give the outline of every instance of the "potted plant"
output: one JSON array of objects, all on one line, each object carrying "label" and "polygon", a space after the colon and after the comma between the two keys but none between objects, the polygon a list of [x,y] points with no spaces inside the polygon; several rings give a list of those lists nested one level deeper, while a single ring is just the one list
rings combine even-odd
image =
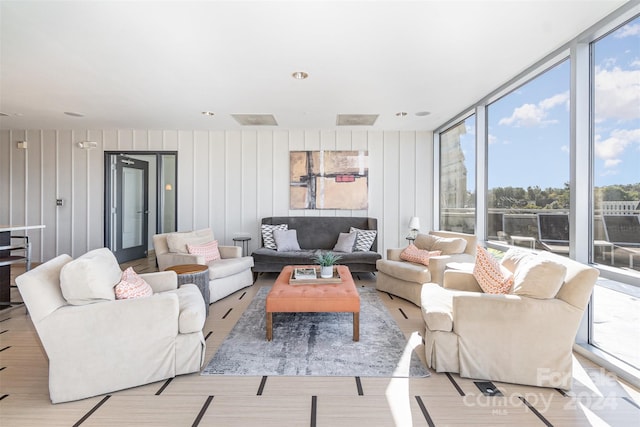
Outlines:
[{"label": "potted plant", "polygon": [[324,252],[315,254],[314,261],[321,266],[320,277],[323,278],[329,278],[333,277],[333,266],[336,262],[342,258],[342,256],[332,252]]}]

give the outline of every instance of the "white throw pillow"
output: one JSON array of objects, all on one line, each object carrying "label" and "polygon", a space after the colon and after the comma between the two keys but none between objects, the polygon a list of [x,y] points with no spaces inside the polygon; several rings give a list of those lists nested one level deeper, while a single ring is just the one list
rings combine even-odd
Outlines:
[{"label": "white throw pillow", "polygon": [[357,236],[357,232],[351,232],[349,233],[340,233],[336,244],[333,249],[333,251],[337,252],[352,253]]},{"label": "white throw pillow", "polygon": [[115,300],[115,293],[114,288],[120,281],[122,272],[114,255],[108,248],[101,248],[88,252],[63,266],[60,272],[60,285],[63,296],[70,305],[83,305],[103,301]]},{"label": "white throw pillow", "polygon": [[296,251],[300,251],[300,247],[297,238],[297,231],[294,229],[290,230],[274,230],[273,233],[278,252]]},{"label": "white throw pillow", "polygon": [[209,227],[205,229],[197,230],[189,232],[181,232],[171,233],[167,235],[167,244],[170,252],[188,254],[187,244],[196,245],[204,244],[214,240],[214,236],[212,231]]},{"label": "white throw pillow", "polygon": [[540,299],[550,299],[555,297],[563,283],[566,272],[566,266],[553,260],[548,259],[539,255],[531,258],[519,265],[514,274],[514,284],[512,293],[517,295],[530,297]]}]

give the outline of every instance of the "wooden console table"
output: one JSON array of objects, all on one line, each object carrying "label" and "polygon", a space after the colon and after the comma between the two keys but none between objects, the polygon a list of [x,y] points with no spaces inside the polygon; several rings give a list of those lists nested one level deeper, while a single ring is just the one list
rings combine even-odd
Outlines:
[{"label": "wooden console table", "polygon": [[[25,231],[33,229],[40,229],[45,228],[45,225],[0,225],[0,305],[5,306],[10,304],[10,292],[11,270],[11,265],[18,263],[27,263],[29,256],[27,252],[29,249],[26,244],[14,245],[11,244],[12,232],[19,231]],[[25,250],[24,256],[12,255],[12,251]]]}]

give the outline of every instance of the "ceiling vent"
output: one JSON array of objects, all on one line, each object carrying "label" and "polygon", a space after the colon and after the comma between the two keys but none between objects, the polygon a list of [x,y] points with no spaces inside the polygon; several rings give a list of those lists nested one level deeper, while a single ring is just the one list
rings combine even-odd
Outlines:
[{"label": "ceiling vent", "polygon": [[375,114],[337,114],[336,125],[339,126],[373,126],[375,123],[379,115]]},{"label": "ceiling vent", "polygon": [[270,114],[232,114],[232,116],[240,125],[247,126],[276,126],[278,125],[274,116]]}]

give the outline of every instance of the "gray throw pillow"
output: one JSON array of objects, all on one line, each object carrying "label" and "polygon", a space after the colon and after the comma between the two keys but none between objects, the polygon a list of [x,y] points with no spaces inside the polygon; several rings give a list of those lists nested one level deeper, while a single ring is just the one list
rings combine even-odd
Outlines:
[{"label": "gray throw pillow", "polygon": [[333,249],[333,251],[338,252],[342,252],[349,253],[353,252],[353,249],[357,235],[357,232],[352,232],[348,233],[340,233],[336,244]]},{"label": "gray throw pillow", "polygon": [[300,247],[297,238],[297,233],[295,229],[289,230],[273,230],[273,235],[278,252],[295,251],[300,251]]}]

